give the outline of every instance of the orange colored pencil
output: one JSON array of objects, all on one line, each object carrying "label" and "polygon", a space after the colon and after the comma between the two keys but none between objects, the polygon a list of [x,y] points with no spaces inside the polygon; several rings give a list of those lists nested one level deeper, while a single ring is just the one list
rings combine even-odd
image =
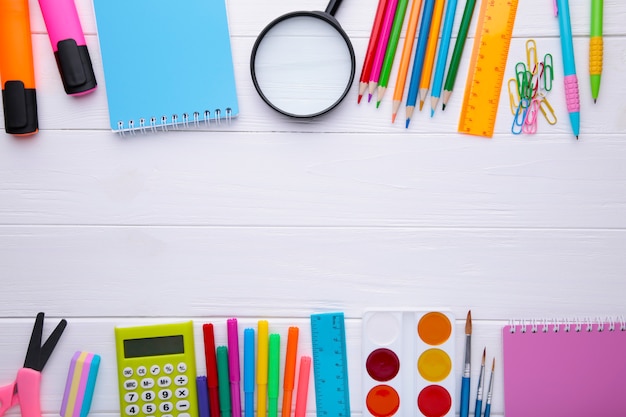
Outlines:
[{"label": "orange colored pencil", "polygon": [[398,111],[402,101],[410,61],[421,9],[422,0],[413,0],[410,12],[409,20],[407,24],[407,28],[400,62],[398,72],[396,84],[394,91],[392,107],[392,123],[394,122]]},{"label": "orange colored pencil", "polygon": [[442,18],[445,0],[436,0],[433,13],[428,41],[426,49],[420,84],[420,88],[419,92],[420,98],[420,111],[421,111],[429,89],[430,85],[433,66],[439,38],[439,34]]}]

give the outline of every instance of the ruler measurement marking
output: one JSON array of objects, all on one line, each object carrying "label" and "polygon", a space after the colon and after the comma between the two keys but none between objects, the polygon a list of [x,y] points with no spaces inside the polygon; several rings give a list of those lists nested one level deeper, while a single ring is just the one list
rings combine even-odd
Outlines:
[{"label": "ruler measurement marking", "polygon": [[488,137],[492,137],[497,114],[502,86],[515,19],[518,0],[483,0],[481,6],[478,18],[476,33],[471,57],[462,109],[458,128],[458,132]]}]

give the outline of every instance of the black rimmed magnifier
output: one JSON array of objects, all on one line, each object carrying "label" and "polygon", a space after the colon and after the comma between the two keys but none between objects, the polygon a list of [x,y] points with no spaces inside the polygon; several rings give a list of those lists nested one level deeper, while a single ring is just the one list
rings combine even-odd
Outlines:
[{"label": "black rimmed magnifier", "polygon": [[353,48],[349,38],[334,16],[342,0],[331,0],[324,11],[297,11],[280,16],[263,29],[253,46],[250,63],[252,79],[257,92],[267,104],[279,112],[292,117],[308,118],[324,114],[339,104],[349,91],[355,75],[355,57]]}]

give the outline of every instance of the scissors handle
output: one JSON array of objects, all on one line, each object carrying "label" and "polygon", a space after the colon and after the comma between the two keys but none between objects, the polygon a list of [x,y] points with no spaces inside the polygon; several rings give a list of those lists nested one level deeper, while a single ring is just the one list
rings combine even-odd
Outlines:
[{"label": "scissors handle", "polygon": [[15,392],[15,387],[16,383],[14,382],[0,387],[0,416],[4,415],[6,411],[17,403],[17,396]]},{"label": "scissors handle", "polygon": [[41,374],[39,371],[28,368],[21,368],[17,374],[16,383],[18,388],[17,395],[22,417],[41,417],[40,390]]}]

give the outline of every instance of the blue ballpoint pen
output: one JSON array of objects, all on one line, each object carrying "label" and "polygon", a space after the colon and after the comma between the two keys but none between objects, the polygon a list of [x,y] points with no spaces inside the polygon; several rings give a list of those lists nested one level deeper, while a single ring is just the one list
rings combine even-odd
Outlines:
[{"label": "blue ballpoint pen", "polygon": [[470,376],[471,374],[471,335],[472,331],[471,316],[471,311],[469,311],[467,316],[465,330],[465,340],[466,344],[465,349],[465,360],[462,378],[461,396],[460,413],[460,417],[469,417]]},{"label": "blue ballpoint pen", "polygon": [[246,328],[244,331],[244,405],[245,417],[254,417],[254,398],[255,376],[255,351],[254,347],[255,333],[253,328]]},{"label": "blue ballpoint pen", "polygon": [[443,81],[449,48],[456,10],[457,0],[448,0],[444,22],[444,25],[442,30],[440,46],[439,48],[431,93],[431,117],[433,116],[437,104],[439,100],[443,85]]},{"label": "blue ballpoint pen", "polygon": [[563,58],[564,77],[566,102],[573,131],[578,140],[580,125],[580,104],[578,83],[575,64],[572,35],[568,0],[555,0],[555,13],[558,17],[559,22],[561,46]]},{"label": "blue ballpoint pen", "polygon": [[486,347],[483,352],[483,353],[480,371],[478,383],[476,400],[475,409],[475,417],[480,417],[482,410],[483,394],[483,390],[485,374],[485,367]]},{"label": "blue ballpoint pen", "polygon": [[408,128],[417,100],[419,90],[419,86],[425,53],[427,45],[434,6],[434,0],[426,0],[424,6],[421,23],[418,36],[418,40],[412,69],[412,73],[407,98],[406,111],[406,127]]}]

